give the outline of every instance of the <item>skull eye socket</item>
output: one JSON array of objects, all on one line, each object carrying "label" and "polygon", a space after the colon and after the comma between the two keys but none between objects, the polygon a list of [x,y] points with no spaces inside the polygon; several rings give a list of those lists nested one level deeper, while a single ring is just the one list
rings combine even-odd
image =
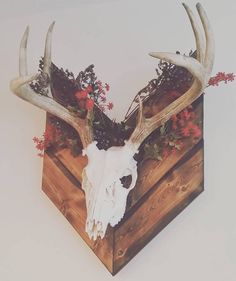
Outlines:
[{"label": "skull eye socket", "polygon": [[131,174],[127,176],[122,176],[124,177],[120,178],[121,184],[122,184],[124,188],[128,189],[130,186],[132,182],[132,175]]}]

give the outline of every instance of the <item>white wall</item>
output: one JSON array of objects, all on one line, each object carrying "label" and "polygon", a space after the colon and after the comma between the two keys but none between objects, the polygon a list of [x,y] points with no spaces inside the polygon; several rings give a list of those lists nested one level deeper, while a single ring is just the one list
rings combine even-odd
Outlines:
[{"label": "white wall", "polygon": [[[236,280],[236,203],[235,167],[236,145],[236,82],[217,88],[208,90],[205,100],[205,192],[197,199],[130,262],[119,274],[112,278],[102,265],[63,217],[41,191],[42,160],[37,157],[31,137],[43,134],[46,113],[22,101],[10,93],[8,86],[10,79],[17,75],[18,47],[20,38],[27,24],[31,26],[29,45],[29,67],[32,72],[36,70],[39,58],[42,54],[45,35],[48,25],[56,19],[53,41],[53,58],[58,66],[67,67],[76,73],[83,69],[91,63],[95,63],[97,76],[111,85],[110,97],[116,104],[111,116],[121,120],[132,98],[155,74],[156,60],[146,55],[150,51],[175,51],[188,52],[190,48],[194,48],[194,41],[189,22],[180,1],[134,0],[48,1],[44,0],[36,1],[1,1],[0,18],[0,70],[1,99],[0,120],[0,174],[1,178],[0,193],[0,281],[77,280],[148,280],[152,279],[166,281],[172,280],[191,281],[199,280],[230,281]],[[213,73],[220,71],[235,72],[236,52],[235,25],[236,4],[234,0],[219,1],[201,0],[207,12],[215,32],[216,46],[216,60]],[[188,4],[194,8],[195,1],[189,0]]]}]

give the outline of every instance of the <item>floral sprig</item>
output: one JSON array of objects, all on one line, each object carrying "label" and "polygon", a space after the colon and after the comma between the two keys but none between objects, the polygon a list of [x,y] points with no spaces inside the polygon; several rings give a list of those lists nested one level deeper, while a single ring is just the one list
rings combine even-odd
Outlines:
[{"label": "floral sprig", "polygon": [[189,106],[177,115],[173,115],[169,121],[165,124],[160,127],[158,139],[156,137],[154,141],[151,140],[144,145],[144,156],[143,160],[150,159],[150,158],[156,160],[161,161],[167,157],[171,154],[175,153],[185,147],[184,139],[190,139],[192,143],[198,141],[202,135],[201,125],[198,121],[196,114],[193,110],[193,106]]},{"label": "floral sprig", "polygon": [[232,73],[218,72],[217,74],[209,79],[208,86],[219,86],[219,83],[224,82],[226,85],[229,81],[230,82],[234,81],[235,77],[236,76]]},{"label": "floral sprig", "polygon": [[92,84],[94,85],[90,84],[88,85],[81,90],[76,92],[75,95],[76,98],[80,109],[85,110],[89,110],[93,109],[95,103],[97,104],[100,109],[104,112],[107,109],[111,111],[113,107],[113,103],[111,102],[106,103],[107,99],[107,94],[110,89],[110,85],[106,83],[104,84],[99,80]]},{"label": "floral sprig", "polygon": [[36,149],[38,150],[38,154],[36,154],[40,157],[43,157],[44,153],[44,151],[61,138],[62,134],[62,132],[54,126],[53,125],[49,123],[46,128],[45,132],[44,133],[41,137],[33,137],[33,141],[35,144]]},{"label": "floral sprig", "polygon": [[[94,72],[94,65],[90,65],[75,78],[73,74],[67,70],[59,69],[53,64],[52,71],[52,83],[53,95],[56,100],[73,112],[84,118],[87,111],[93,109],[95,104],[102,112],[113,109],[113,103],[108,101],[107,96],[110,89],[109,84],[99,81]],[[151,158],[160,161],[172,153],[174,153],[184,147],[185,139],[189,139],[194,142],[200,139],[202,135],[202,130],[197,117],[191,106],[176,115],[173,115],[168,122],[160,128],[158,137],[155,141],[149,140],[145,143],[143,148],[144,154],[144,159]],[[34,137],[33,140],[38,151],[38,155],[42,157],[44,151],[50,147],[68,147],[71,151],[72,155],[76,156],[81,153],[81,143],[76,133],[68,125],[57,118],[50,118],[51,122],[48,122],[48,125],[42,137]],[[182,68],[171,65],[163,62],[160,66],[162,72],[153,83],[142,90],[148,96],[153,96],[160,87],[165,90],[165,94],[170,96],[173,101],[182,95],[189,87],[192,80],[191,75]],[[101,119],[93,120],[94,137],[98,142],[100,149],[107,149],[113,145],[122,145],[125,139],[129,136],[129,131],[133,129],[129,125],[127,129],[114,121],[104,122],[104,117]],[[231,73],[220,72],[209,79],[208,86],[218,86],[222,82],[226,83],[234,81],[235,75]],[[39,86],[35,85],[31,85],[38,94],[44,94],[40,90],[41,82],[39,81]],[[40,63],[40,70],[44,66]],[[122,128],[122,134],[118,128]]]},{"label": "floral sprig", "polygon": [[[202,130],[200,125],[197,121],[197,117],[191,105],[177,115],[173,115],[167,123],[160,128],[160,134],[158,140],[153,142],[151,141],[144,145],[144,159],[154,159],[160,161],[164,159],[172,153],[173,153],[184,148],[184,144],[183,140],[187,138],[194,142],[198,140],[202,135]],[[235,75],[232,73],[218,72],[217,74],[209,79],[208,86],[219,86],[219,83],[223,82],[226,84],[235,80]],[[181,93],[175,90],[173,90],[168,93],[173,100],[181,96]]]}]

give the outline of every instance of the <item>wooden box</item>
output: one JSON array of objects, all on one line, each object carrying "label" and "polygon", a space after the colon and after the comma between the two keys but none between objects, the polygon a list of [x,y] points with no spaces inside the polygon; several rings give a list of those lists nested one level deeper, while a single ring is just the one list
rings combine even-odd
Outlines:
[{"label": "wooden box", "polygon": [[[203,191],[203,139],[200,137],[193,142],[188,139],[183,139],[184,147],[176,152],[169,155],[161,161],[152,160],[150,159],[143,162],[138,166],[138,172],[139,176],[135,188],[129,193],[126,212],[124,217],[119,224],[113,228],[109,227],[104,239],[95,241],[90,240],[85,231],[86,211],[84,193],[81,188],[81,174],[87,160],[82,156],[73,157],[68,149],[60,149],[56,151],[49,150],[44,154],[43,177],[42,188],[47,195],[102,262],[113,276],[123,267],[154,237]],[[193,105],[193,110],[201,124],[203,120],[203,97],[200,97]],[[157,112],[169,102],[165,96],[160,98],[154,110]]]}]

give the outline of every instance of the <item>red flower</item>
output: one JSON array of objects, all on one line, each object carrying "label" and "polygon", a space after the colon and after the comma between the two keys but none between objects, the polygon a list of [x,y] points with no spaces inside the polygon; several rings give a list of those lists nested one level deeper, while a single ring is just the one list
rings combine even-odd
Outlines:
[{"label": "red flower", "polygon": [[187,124],[187,126],[189,129],[193,129],[197,126],[191,121],[190,120]]},{"label": "red flower", "polygon": [[85,90],[87,93],[88,94],[92,92],[93,90],[91,85],[87,86],[87,88]]},{"label": "red flower", "polygon": [[175,122],[178,120],[176,113],[175,115],[172,115],[171,118],[172,121]]},{"label": "red flower", "polygon": [[226,74],[227,81],[231,81],[230,82],[234,81],[235,77],[236,76],[232,73],[227,73],[229,74]]},{"label": "red flower", "polygon": [[45,142],[49,143],[53,141],[56,133],[57,133],[57,131],[55,127],[53,125],[49,124],[48,124],[44,133],[43,136],[45,140]]},{"label": "red flower", "polygon": [[86,104],[86,109],[89,110],[93,109],[94,105],[94,100],[92,99],[87,99]]},{"label": "red flower", "polygon": [[36,148],[41,151],[43,151],[45,147],[45,145],[44,140],[40,140],[36,145]]},{"label": "red flower", "polygon": [[202,133],[200,128],[196,125],[192,128],[193,133],[193,137],[195,138],[199,138],[200,137]]},{"label": "red flower", "polygon": [[112,102],[109,102],[107,106],[108,110],[111,110],[113,107],[114,106]]},{"label": "red flower", "polygon": [[182,129],[181,132],[183,137],[189,137],[190,135],[190,131],[188,127],[186,127]]},{"label": "red flower", "polygon": [[190,112],[186,109],[183,111],[182,110],[181,116],[184,120],[188,121],[189,120],[191,116]]},{"label": "red flower", "polygon": [[88,95],[88,92],[85,90],[81,90],[83,91],[79,91],[75,93],[76,98],[79,100],[86,99]]}]

